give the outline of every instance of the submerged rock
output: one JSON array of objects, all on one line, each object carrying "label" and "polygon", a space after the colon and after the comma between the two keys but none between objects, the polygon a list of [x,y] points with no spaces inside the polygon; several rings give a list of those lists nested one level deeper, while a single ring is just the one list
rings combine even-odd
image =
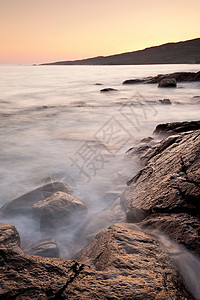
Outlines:
[{"label": "submerged rock", "polygon": [[166,105],[171,105],[172,104],[170,100],[171,99],[163,99],[159,100],[160,103]]},{"label": "submerged rock", "polygon": [[110,92],[114,92],[119,90],[112,88],[103,88],[105,89],[101,89],[100,91],[101,93]]},{"label": "submerged rock", "polygon": [[176,87],[177,85],[176,79],[174,78],[166,78],[162,79],[159,83],[158,87],[162,88],[166,88],[167,86],[167,88]]},{"label": "submerged rock", "polygon": [[58,191],[64,192],[69,194],[73,194],[73,190],[66,184],[62,182],[52,182],[38,188],[15,199],[8,202],[0,208],[0,214],[3,216],[10,216],[14,215],[15,216],[17,215],[32,214],[32,207],[34,203],[40,200],[45,199],[54,193]]},{"label": "submerged rock", "polygon": [[142,83],[146,81],[145,79],[128,79],[130,80],[126,80],[122,83],[123,85],[134,84]]},{"label": "submerged rock", "polygon": [[78,199],[73,196],[63,192],[56,192],[49,197],[43,200],[37,201],[33,206],[33,211],[40,219],[40,228],[49,230],[51,228],[56,228],[66,226],[71,224],[75,219],[78,223],[86,215],[87,209],[85,205]]},{"label": "submerged rock", "polygon": [[44,257],[53,257],[58,258],[59,256],[59,251],[58,246],[55,240],[50,238],[51,239],[45,239],[37,242],[31,245],[31,246],[29,249],[25,250],[24,251],[29,254],[36,255]]}]

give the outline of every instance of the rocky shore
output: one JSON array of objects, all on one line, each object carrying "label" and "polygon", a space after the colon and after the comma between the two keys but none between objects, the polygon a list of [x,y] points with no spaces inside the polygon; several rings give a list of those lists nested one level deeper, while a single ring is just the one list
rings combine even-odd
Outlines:
[{"label": "rocky shore", "polygon": [[[138,160],[141,168],[127,183],[127,187],[123,194],[119,196],[106,208],[86,222],[82,222],[87,214],[86,205],[74,196],[72,188],[61,182],[56,182],[48,184],[5,204],[0,210],[2,220],[17,214],[19,218],[25,215],[37,221],[42,232],[50,231],[52,235],[57,228],[64,230],[70,230],[70,224],[74,222],[79,223],[77,238],[81,235],[89,243],[69,259],[59,258],[59,249],[55,239],[51,238],[33,242],[28,249],[21,249],[19,234],[13,225],[2,223],[0,227],[0,299],[172,299],[200,299],[198,285],[200,278],[199,272],[196,276],[197,286],[190,286],[176,259],[182,251],[194,256],[194,260],[199,261],[200,247],[200,121],[193,122],[181,122],[158,125],[155,130],[153,136],[140,141],[125,154],[129,160]],[[176,255],[171,255],[169,249],[159,236],[170,239],[170,245],[177,245]]]}]

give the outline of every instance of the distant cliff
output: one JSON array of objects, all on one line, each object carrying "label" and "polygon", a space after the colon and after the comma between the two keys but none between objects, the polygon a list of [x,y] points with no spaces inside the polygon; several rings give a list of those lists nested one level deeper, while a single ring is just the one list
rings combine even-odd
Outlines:
[{"label": "distant cliff", "polygon": [[195,39],[182,42],[173,43],[169,43],[158,46],[152,47],[137,51],[108,56],[102,56],[80,60],[68,61],[63,61],[51,63],[46,63],[41,65],[124,65],[157,64],[200,64],[200,38]]}]

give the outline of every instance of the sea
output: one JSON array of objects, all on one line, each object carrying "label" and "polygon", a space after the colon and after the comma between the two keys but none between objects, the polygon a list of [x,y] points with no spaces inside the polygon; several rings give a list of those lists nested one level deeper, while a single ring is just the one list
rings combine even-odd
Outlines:
[{"label": "sea", "polygon": [[[125,153],[141,139],[152,135],[155,128],[159,123],[181,121],[200,120],[200,82],[184,82],[178,83],[177,88],[158,88],[157,84],[146,84],[122,85],[123,81],[134,78],[140,78],[176,72],[195,72],[200,70],[200,65],[144,65],[122,66],[54,66],[0,65],[0,206],[23,194],[52,181],[64,181],[74,189],[74,194],[87,205],[89,215],[93,215],[106,207],[112,199],[106,196],[120,194],[125,189],[127,180],[131,178],[140,168],[136,160],[127,160]],[[41,236],[38,225],[27,217],[13,217],[1,221],[8,222],[16,226],[20,234],[22,242],[32,239],[38,240]],[[68,250],[65,242],[65,248],[62,249],[62,257],[68,257]],[[67,241],[71,241],[73,237],[73,231],[65,235]],[[171,100],[171,105],[164,105],[159,100],[167,99]],[[57,234],[57,242],[62,246],[63,237]],[[116,91],[100,92],[103,88],[112,88]]]}]

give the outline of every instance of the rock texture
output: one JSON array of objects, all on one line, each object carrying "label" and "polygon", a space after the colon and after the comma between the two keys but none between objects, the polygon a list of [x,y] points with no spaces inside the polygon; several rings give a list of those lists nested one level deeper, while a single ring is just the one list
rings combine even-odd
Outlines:
[{"label": "rock texture", "polygon": [[117,90],[118,89],[110,88],[105,88],[100,90],[101,93],[112,92],[116,92]]},{"label": "rock texture", "polygon": [[177,85],[176,79],[174,78],[165,78],[161,80],[160,81],[158,87],[162,88],[166,88],[167,86],[167,88],[176,87]]},{"label": "rock texture", "polygon": [[73,194],[73,192],[71,188],[66,184],[62,182],[52,182],[36,189],[17,198],[8,202],[0,208],[0,214],[3,216],[21,215],[28,214],[32,214],[32,207],[34,203],[38,201],[46,198],[58,191],[61,191],[69,194]]},{"label": "rock texture", "polygon": [[[186,236],[184,232],[180,239],[187,247],[197,253],[199,253],[199,239],[200,229],[198,221],[200,214],[200,130],[195,130],[168,137],[142,154],[139,158],[143,161],[144,167],[128,182],[128,186],[121,199],[125,209],[128,222],[140,222],[149,216],[153,218],[157,218],[157,214],[178,214],[172,218],[171,229],[167,230],[169,222],[169,218],[163,216],[163,222],[166,221],[166,224],[159,225],[158,219],[151,220],[154,228],[158,224],[163,231],[170,234],[177,241],[178,232],[172,230],[172,226],[175,229],[177,222],[177,228],[181,229],[178,224],[180,220],[184,221],[185,231],[191,231],[191,242],[187,241],[183,242]],[[195,250],[192,244],[192,239],[195,239]],[[189,215],[188,219],[181,214]]]},{"label": "rock texture", "polygon": [[59,251],[58,246],[55,240],[50,238],[51,239],[45,239],[37,242],[32,245],[30,249],[24,250],[25,252],[29,254],[36,255],[44,257],[52,257],[59,258]]},{"label": "rock texture", "polygon": [[184,132],[195,130],[200,130],[200,121],[188,121],[184,122],[177,122],[160,124],[157,126],[154,132],[156,134],[170,135],[179,133]]},{"label": "rock texture", "polygon": [[77,223],[81,217],[87,212],[87,208],[80,200],[73,196],[63,192],[56,192],[49,197],[43,200],[37,201],[33,206],[33,211],[40,219],[40,225],[41,229],[46,229],[62,227],[68,225],[76,219]]},{"label": "rock texture", "polygon": [[[84,299],[82,300],[91,299],[160,299],[193,299],[187,291],[173,261],[171,259],[163,247],[157,239],[136,229],[133,225],[123,224],[116,224],[101,233],[85,248],[79,253],[77,257],[80,261],[51,258],[45,258],[37,256],[26,255],[7,248],[0,248],[0,280],[1,284],[0,293],[0,298],[6,300],[14,299],[18,300],[33,299]],[[89,266],[85,265],[85,261]]]},{"label": "rock texture", "polygon": [[2,248],[4,247],[15,250],[16,251],[22,251],[20,248],[20,237],[15,227],[16,226],[14,226],[10,224],[6,224],[0,223],[0,247]]}]

